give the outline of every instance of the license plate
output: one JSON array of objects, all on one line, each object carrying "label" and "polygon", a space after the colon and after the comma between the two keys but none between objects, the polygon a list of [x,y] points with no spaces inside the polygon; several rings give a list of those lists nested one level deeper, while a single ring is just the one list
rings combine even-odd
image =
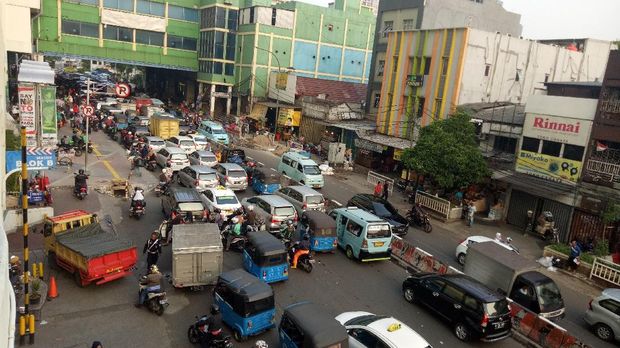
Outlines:
[{"label": "license plate", "polygon": [[493,323],[494,328],[496,329],[500,329],[504,327],[505,326],[505,322],[500,322],[496,323]]},{"label": "license plate", "polygon": [[373,246],[376,247],[381,247],[386,243],[382,242],[373,242]]}]

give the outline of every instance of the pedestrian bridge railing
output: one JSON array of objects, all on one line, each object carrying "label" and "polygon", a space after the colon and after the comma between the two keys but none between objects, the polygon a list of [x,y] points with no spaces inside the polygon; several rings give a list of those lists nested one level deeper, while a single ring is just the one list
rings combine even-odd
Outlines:
[{"label": "pedestrian bridge railing", "polygon": [[450,218],[451,207],[449,201],[429,194],[427,193],[418,191],[415,196],[415,202],[423,207],[428,209],[440,215],[441,219],[449,220]]},{"label": "pedestrian bridge railing", "polygon": [[380,174],[373,171],[369,171],[368,174],[367,178],[367,182],[373,186],[374,186],[379,182],[385,184],[386,180],[388,183],[388,192],[392,193],[393,192],[394,184],[394,179],[388,177]]},{"label": "pedestrian bridge railing", "polygon": [[593,277],[601,279],[620,287],[620,269],[617,265],[613,263],[600,258],[596,258],[592,266],[589,278],[592,279]]}]

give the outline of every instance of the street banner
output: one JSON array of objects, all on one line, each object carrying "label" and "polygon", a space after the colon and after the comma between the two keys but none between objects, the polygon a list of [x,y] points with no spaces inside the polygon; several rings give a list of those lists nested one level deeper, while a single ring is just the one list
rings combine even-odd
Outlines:
[{"label": "street banner", "polygon": [[57,131],[56,108],[55,102],[56,88],[55,86],[40,86],[41,124],[41,146],[54,146],[58,143],[57,138]]},{"label": "street banner", "polygon": [[282,107],[279,112],[278,123],[279,125],[283,125],[289,127],[293,126],[294,127],[299,127],[301,119],[301,111],[296,111],[292,108],[286,108]]},{"label": "street banner", "polygon": [[[55,149],[51,147],[39,148],[27,148],[27,164],[28,170],[45,170],[54,167],[56,162],[56,156]],[[21,150],[17,150],[15,151],[6,151],[6,160],[5,167],[7,176],[13,172],[19,171],[21,168]]]},{"label": "street banner", "polygon": [[556,182],[567,184],[576,185],[581,172],[582,162],[558,157],[551,156],[539,153],[522,150],[520,150],[516,162],[516,171]]},{"label": "street banner", "polygon": [[27,146],[32,147],[36,146],[36,99],[35,86],[28,84],[20,84],[18,87],[19,111],[20,115],[20,125],[26,128]]}]

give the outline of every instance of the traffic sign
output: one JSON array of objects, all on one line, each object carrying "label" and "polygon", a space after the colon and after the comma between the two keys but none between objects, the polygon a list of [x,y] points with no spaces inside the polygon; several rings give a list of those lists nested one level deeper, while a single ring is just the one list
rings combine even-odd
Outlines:
[{"label": "traffic sign", "polygon": [[94,113],[94,109],[93,107],[89,105],[90,106],[84,106],[83,111],[84,115],[88,116],[92,116]]},{"label": "traffic sign", "polygon": [[[56,154],[53,147],[47,147],[43,148],[27,148],[27,166],[28,170],[41,170],[48,169],[55,166],[56,158]],[[7,175],[21,168],[21,150],[15,151],[6,151],[6,171]]]},{"label": "traffic sign", "polygon": [[125,98],[129,97],[131,90],[130,86],[128,84],[124,83],[119,83],[115,85],[115,90],[117,97],[121,98]]}]

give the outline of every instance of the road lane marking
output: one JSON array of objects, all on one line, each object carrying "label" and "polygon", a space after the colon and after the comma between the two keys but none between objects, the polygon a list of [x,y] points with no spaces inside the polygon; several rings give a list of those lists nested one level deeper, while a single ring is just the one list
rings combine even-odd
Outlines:
[{"label": "road lane marking", "polygon": [[99,152],[98,147],[93,144],[93,153],[98,157],[102,156],[103,155]]},{"label": "road lane marking", "polygon": [[260,162],[256,162],[261,166],[264,166],[264,163]]},{"label": "road lane marking", "polygon": [[252,160],[253,161],[254,160],[253,157],[249,156],[246,156],[246,158]]},{"label": "road lane marking", "polygon": [[273,168],[271,168],[269,169],[275,172],[277,172],[277,170]]},{"label": "road lane marking", "polygon": [[341,207],[342,205],[342,204],[335,200],[331,200],[331,202]]},{"label": "road lane marking", "polygon": [[114,168],[112,166],[107,160],[103,160],[101,161],[111,174],[113,175],[114,179],[121,179],[121,178]]}]

